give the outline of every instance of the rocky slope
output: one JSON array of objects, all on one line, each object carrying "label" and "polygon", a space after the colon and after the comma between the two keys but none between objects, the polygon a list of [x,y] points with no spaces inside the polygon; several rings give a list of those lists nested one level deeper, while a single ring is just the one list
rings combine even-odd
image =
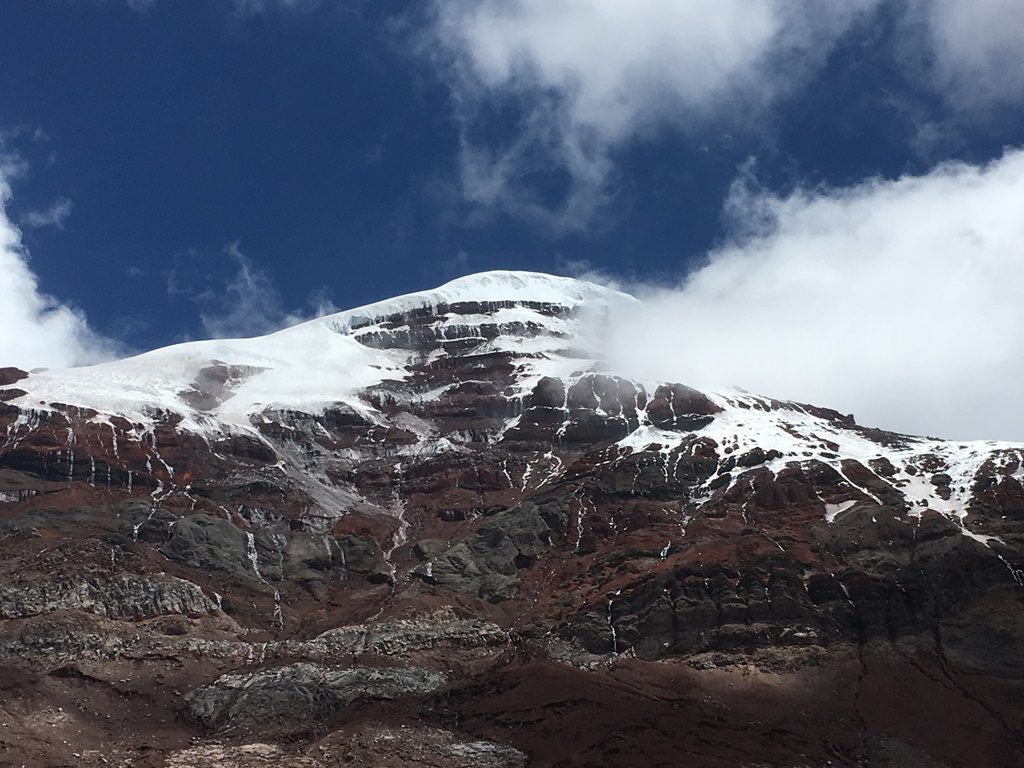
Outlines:
[{"label": "rocky slope", "polygon": [[602,331],[631,298],[588,283],[527,273],[487,273],[253,339],[189,343],[89,369],[0,374],[0,764],[34,766],[657,766],[1024,766],[1024,446],[1002,443],[952,443],[867,429],[835,411],[738,392],[701,393],[679,383],[638,381],[601,363]]}]

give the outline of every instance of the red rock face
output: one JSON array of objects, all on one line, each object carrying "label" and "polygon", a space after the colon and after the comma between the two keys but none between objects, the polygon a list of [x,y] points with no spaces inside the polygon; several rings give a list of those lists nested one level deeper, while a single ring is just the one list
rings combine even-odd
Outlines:
[{"label": "red rock face", "polygon": [[228,424],[225,409],[265,368],[214,357],[179,387],[175,402],[109,409],[61,379],[0,373],[0,686],[7,731],[0,739],[1,762],[17,765],[97,764],[99,754],[114,765],[389,765],[1024,766],[1022,725],[1024,450],[1007,444],[950,444],[861,428],[838,412],[738,393],[704,394],[677,383],[639,382],[603,369],[576,330],[594,323],[579,303],[491,299],[433,303],[353,320],[340,332],[399,366],[378,381],[334,401],[266,403]]}]

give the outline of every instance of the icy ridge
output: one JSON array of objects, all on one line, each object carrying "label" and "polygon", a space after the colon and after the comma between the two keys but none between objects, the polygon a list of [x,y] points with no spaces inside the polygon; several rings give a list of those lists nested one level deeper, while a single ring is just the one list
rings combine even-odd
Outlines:
[{"label": "icy ridge", "polygon": [[573,309],[585,303],[594,307],[638,302],[634,297],[597,284],[582,280],[526,271],[489,271],[455,279],[435,289],[408,294],[333,314],[312,322],[324,322],[337,332],[347,333],[354,327],[380,318],[409,312],[418,309],[431,308],[463,302],[504,302],[559,305]]},{"label": "icy ridge", "polygon": [[[622,302],[635,302],[634,297],[585,281],[530,272],[494,271],[463,277],[432,290],[405,295],[319,318],[262,337],[189,342],[162,348],[127,359],[87,367],[37,372],[18,383],[28,394],[9,402],[27,411],[49,411],[55,403],[97,410],[102,416],[117,415],[139,425],[152,425],[162,410],[183,416],[179,428],[204,435],[238,430],[251,432],[251,417],[269,408],[300,408],[314,413],[334,403],[345,403],[362,412],[368,411],[358,394],[388,379],[404,379],[409,358],[408,351],[376,349],[360,343],[353,332],[370,332],[375,319],[462,302],[497,302],[516,305],[496,310],[490,318],[497,325],[523,322],[542,327],[552,338],[571,335],[575,325],[562,318],[544,316],[528,305],[543,304],[575,309],[585,305],[598,309]],[[213,408],[195,408],[182,397],[194,388],[204,369],[219,365],[233,373],[224,384],[225,397]],[[484,321],[485,316],[440,316],[433,323],[442,335],[451,327]],[[552,344],[542,340],[528,343],[531,351],[542,355]],[[491,350],[510,349],[514,341],[498,339],[489,344]]]}]

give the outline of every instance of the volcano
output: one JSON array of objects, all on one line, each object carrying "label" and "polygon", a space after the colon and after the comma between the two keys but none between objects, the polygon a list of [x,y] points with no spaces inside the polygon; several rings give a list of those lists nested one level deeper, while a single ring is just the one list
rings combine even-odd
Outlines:
[{"label": "volcano", "polygon": [[525,272],[488,272],[248,339],[189,342],[94,367],[31,372],[0,368],[0,761],[9,766],[447,767],[582,766],[1013,768],[1024,758],[1024,444],[925,439],[865,426],[837,410],[729,389],[701,392],[683,383],[637,379],[604,357],[618,312],[637,307],[635,298],[585,281]]}]

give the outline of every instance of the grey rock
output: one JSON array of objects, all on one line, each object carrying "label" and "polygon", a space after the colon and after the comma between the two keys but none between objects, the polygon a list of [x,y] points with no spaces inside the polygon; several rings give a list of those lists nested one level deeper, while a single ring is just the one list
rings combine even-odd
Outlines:
[{"label": "grey rock", "polygon": [[79,610],[113,619],[140,619],[172,614],[197,615],[217,612],[217,606],[193,583],[172,577],[152,577],[129,574],[107,579],[92,578],[74,582],[54,581],[0,586],[0,615],[4,618],[22,618],[62,610]]},{"label": "grey rock", "polygon": [[228,520],[201,514],[181,518],[172,528],[170,538],[160,552],[171,561],[179,564],[204,570],[225,571],[240,576],[251,575],[253,568],[247,557],[247,536]]},{"label": "grey rock", "polygon": [[452,589],[473,593],[493,603],[516,596],[518,590],[517,570],[530,566],[538,555],[548,547],[551,530],[539,507],[528,501],[515,507],[497,514],[472,535],[457,542],[442,554],[431,561],[429,580]]},{"label": "grey rock", "polygon": [[301,581],[326,579],[333,565],[334,553],[330,537],[320,536],[305,532],[297,532],[288,542],[282,551],[282,565],[283,575],[287,578]]},{"label": "grey rock", "polygon": [[345,571],[360,574],[368,574],[380,568],[384,561],[383,552],[375,540],[350,535],[336,539],[332,539],[332,555],[334,562],[340,565]]},{"label": "grey rock", "polygon": [[496,624],[479,618],[458,618],[450,608],[443,608],[432,613],[412,618],[372,624],[347,626],[329,630],[309,641],[288,641],[286,645],[289,653],[306,657],[323,659],[354,653],[370,652],[382,655],[403,656],[411,653],[436,648],[457,649],[472,649],[505,645],[508,633]]},{"label": "grey rock", "polygon": [[188,697],[189,715],[209,730],[223,731],[257,727],[263,732],[268,728],[299,729],[328,719],[359,698],[395,699],[423,695],[436,691],[446,683],[446,676],[434,670],[415,667],[393,668],[335,668],[307,662],[302,662],[274,669],[262,670],[249,674],[223,675],[212,684],[193,691]]}]

